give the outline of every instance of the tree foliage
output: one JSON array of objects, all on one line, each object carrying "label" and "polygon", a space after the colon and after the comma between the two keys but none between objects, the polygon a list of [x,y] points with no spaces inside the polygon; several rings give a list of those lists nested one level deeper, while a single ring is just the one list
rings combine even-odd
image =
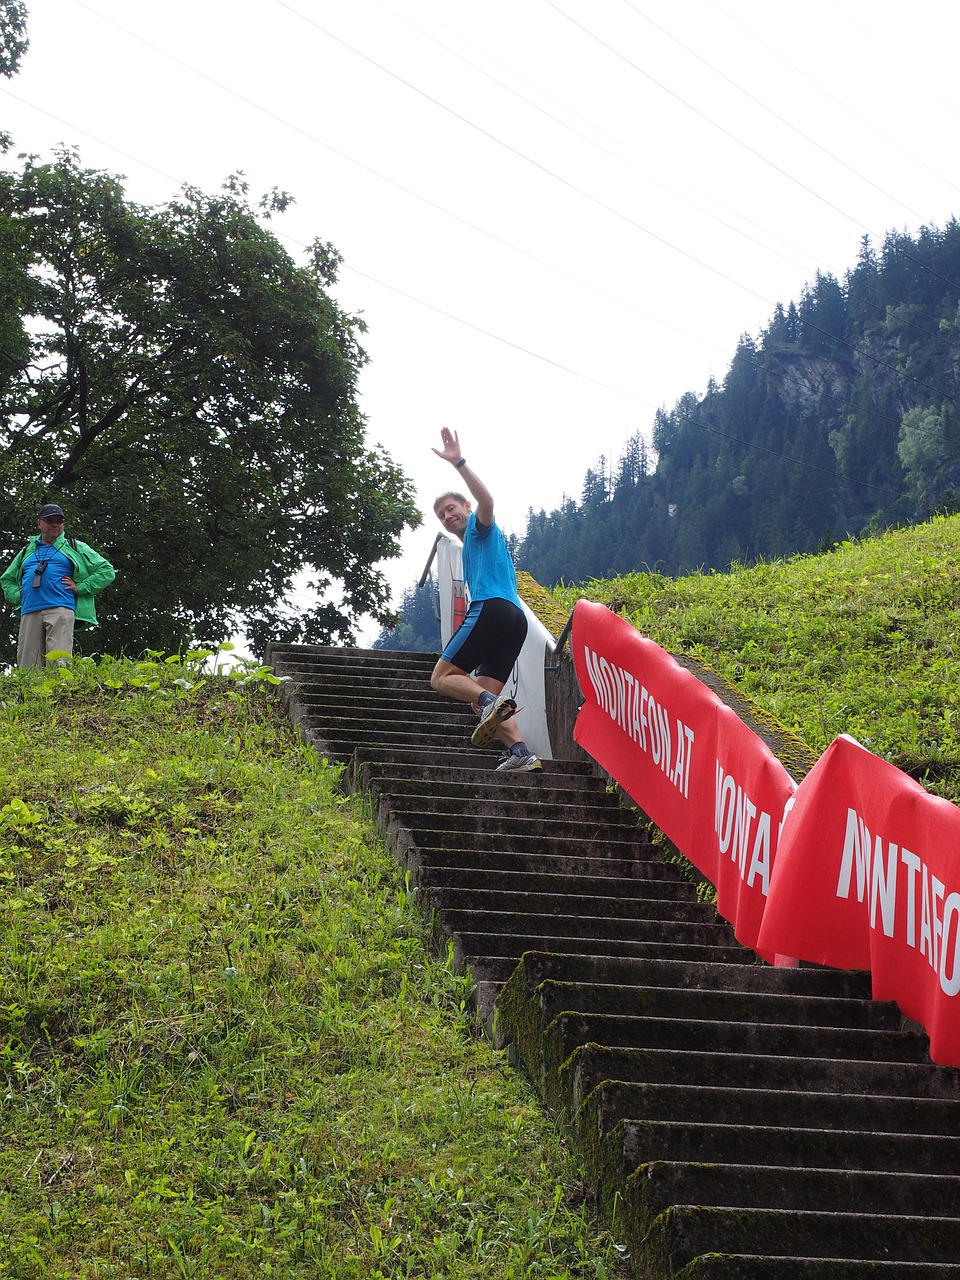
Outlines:
[{"label": "tree foliage", "polygon": [[105,552],[118,568],[117,582],[98,604],[103,649],[134,651],[217,641],[239,628],[258,647],[269,638],[320,641],[349,638],[359,614],[389,620],[388,586],[376,563],[397,554],[400,531],[419,522],[409,481],[381,450],[367,447],[356,399],[363,322],[342,312],[329,296],[340,260],[333,247],[316,241],[305,266],[297,265],[262,222],[290,199],[276,191],[252,208],[244,180],[232,177],[217,196],[187,188],[172,202],[151,210],[131,203],[116,177],[82,168],[75,153],[64,149],[51,164],[25,160],[20,171],[0,178],[0,236],[10,268],[0,275],[0,540],[9,551],[21,543],[41,500],[59,500],[68,514],[68,529]]},{"label": "tree foliage", "polygon": [[439,653],[441,646],[438,593],[435,584],[428,582],[421,587],[414,583],[404,591],[399,612],[399,620],[395,625],[383,628],[373,644],[373,649],[412,652]]},{"label": "tree foliage", "polygon": [[0,75],[10,78],[19,70],[19,65],[27,51],[29,44],[27,33],[27,9],[23,0],[0,0]]},{"label": "tree foliage", "polygon": [[856,265],[842,281],[819,271],[796,303],[778,304],[768,326],[756,337],[742,335],[722,385],[711,380],[705,395],[685,393],[672,409],[657,410],[650,434],[656,465],[638,447],[637,434],[628,441],[609,487],[605,460],[586,472],[580,503],[567,499],[552,513],[530,511],[518,558],[520,566],[544,583],[575,582],[650,568],[681,575],[701,568],[716,569],[828,547],[837,539],[927,518],[933,510],[956,509],[960,496],[960,223],[953,219],[944,229],[922,228],[916,237],[892,231],[877,250],[864,236]]}]

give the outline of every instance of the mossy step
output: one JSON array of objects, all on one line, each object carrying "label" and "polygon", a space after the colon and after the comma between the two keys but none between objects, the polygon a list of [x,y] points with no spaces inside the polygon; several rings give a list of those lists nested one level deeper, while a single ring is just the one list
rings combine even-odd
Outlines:
[{"label": "mossy step", "polygon": [[[633,917],[614,920],[592,917],[587,914],[555,914],[539,919],[533,919],[525,912],[510,910],[501,912],[446,906],[439,913],[443,928],[452,935],[459,932],[484,932],[506,936],[512,935],[577,938],[635,942],[647,944],[672,943],[708,947],[729,947],[732,942],[732,933],[727,926],[702,913],[697,919],[685,920],[673,917],[640,919]],[[546,947],[541,950],[554,951],[554,947]]]},{"label": "mossy step", "polygon": [[[953,1264],[960,1256],[960,1219],[954,1218],[794,1211],[771,1209],[734,1209],[729,1211],[679,1204],[659,1216],[642,1242],[645,1264],[651,1274],[673,1276],[696,1257],[713,1252],[747,1252],[759,1241],[775,1242],[780,1255],[817,1256],[863,1261],[894,1261],[920,1263],[943,1262]],[[627,1240],[637,1248],[641,1242]]]},{"label": "mossy step", "polygon": [[[373,758],[366,748],[357,752],[356,771],[364,786],[376,787],[386,793],[407,796],[427,795],[453,796],[460,795],[475,773],[458,762],[455,770],[446,765],[425,766],[406,760]],[[538,778],[536,782],[549,802],[566,795],[565,803],[577,803],[568,798],[571,793],[590,797],[591,803],[619,810],[621,806],[616,794],[612,793],[602,779],[578,766],[564,761],[544,761],[544,771],[550,771],[550,779]],[[530,782],[532,775],[520,774],[507,779],[501,775],[502,782]]]},{"label": "mossy step", "polygon": [[526,786],[534,790],[549,776],[548,785],[563,785],[567,775],[561,762],[543,761],[543,771],[534,773],[505,775],[494,772],[498,757],[496,752],[471,750],[468,745],[453,751],[449,749],[426,749],[420,742],[414,747],[399,748],[381,742],[373,741],[356,745],[352,776],[374,763],[390,770],[405,768],[418,771],[423,775],[424,787],[429,789],[432,778],[442,778],[453,783],[469,784],[480,795],[484,788],[508,787],[519,788]]},{"label": "mossy step", "polygon": [[300,687],[325,687],[355,683],[386,689],[401,682],[411,687],[416,686],[431,689],[430,682],[431,666],[421,667],[415,664],[399,663],[384,667],[363,659],[355,660],[346,666],[322,659],[312,663],[279,661],[273,664],[273,671],[286,685]]},{"label": "mossy step", "polygon": [[[601,847],[598,856],[543,853],[538,853],[535,870],[554,876],[579,875],[622,878],[635,883],[649,881],[675,884],[678,878],[673,868],[656,859],[623,858],[604,853]],[[523,869],[528,863],[526,855],[505,850],[492,851],[432,848],[425,860],[431,867],[482,870],[493,872]]]},{"label": "mossy step", "polygon": [[955,1123],[960,1124],[960,1096],[953,1074],[929,1064],[833,1058],[816,1054],[816,1035],[812,1032],[809,1056],[789,1056],[761,1053],[714,1051],[707,1027],[691,1028],[691,1044],[677,1049],[621,1049],[591,1044],[576,1048],[560,1069],[560,1085],[573,1109],[606,1080],[630,1083],[669,1083],[681,1085],[721,1084],[727,1088],[866,1094],[893,1096],[907,1092],[913,1098],[937,1098],[954,1102],[956,1109]]},{"label": "mossy step", "polygon": [[[687,987],[621,985],[610,982],[575,983],[546,980],[530,992],[526,986],[528,966],[534,956],[538,965],[548,953],[527,952],[499,994],[497,1002],[499,1043],[514,1045],[514,1051],[552,1106],[564,1106],[554,1065],[549,1028],[555,1019],[567,1012],[640,1016],[694,1021],[792,1025],[797,1026],[896,1030],[901,1022],[895,1006],[865,1000],[721,989],[709,991]],[[717,965],[713,968],[750,972],[753,966]],[[569,957],[564,958],[568,972],[574,969]],[[604,967],[613,972],[618,962],[611,962]],[[590,968],[590,961],[584,958],[582,968]]]},{"label": "mossy step", "polygon": [[592,820],[549,817],[523,792],[513,795],[499,796],[480,812],[470,808],[449,814],[417,813],[410,809],[394,809],[392,805],[380,804],[380,811],[392,826],[404,827],[415,835],[418,844],[427,849],[443,849],[456,840],[457,847],[496,847],[505,843],[514,850],[519,840],[535,841],[546,850],[555,840],[559,850],[576,857],[578,849],[588,857],[592,848],[599,851],[595,856],[617,856],[617,849],[622,858],[654,864],[681,883],[681,877],[665,863],[657,847],[637,839],[635,830],[619,822],[606,822],[600,815]]},{"label": "mossy step", "polygon": [[474,715],[470,704],[445,697],[432,688],[427,671],[398,669],[382,671],[362,667],[338,668],[331,665],[329,669],[317,671],[311,674],[302,672],[285,680],[284,686],[301,697],[328,697],[337,692],[349,691],[359,697],[368,698],[378,695],[390,699],[402,693],[417,701],[422,699],[436,705],[460,710],[466,715]]},{"label": "mossy step", "polygon": [[[451,890],[485,890],[495,884],[499,893],[567,895],[571,897],[598,898],[612,894],[624,901],[638,894],[644,902],[654,898],[673,901],[679,894],[688,895],[690,888],[673,879],[639,879],[587,873],[560,874],[554,869],[540,870],[537,859],[524,859],[526,866],[511,870],[499,869],[494,871],[485,867],[439,866],[429,863],[421,863],[416,881],[421,888]],[[594,863],[604,864],[602,859],[594,859]]]},{"label": "mossy step", "polygon": [[[425,855],[431,850],[449,851],[455,849],[478,851],[486,850],[524,854],[532,858],[544,855],[597,858],[629,858],[635,847],[632,839],[612,834],[605,838],[592,833],[589,837],[568,832],[570,828],[540,831],[535,819],[513,822],[508,821],[492,822],[489,828],[481,822],[476,827],[451,823],[442,827],[416,829],[410,833]],[[690,894],[695,894],[695,887],[678,875],[676,884]],[[402,824],[398,822],[393,825],[399,828]]]},{"label": "mossy step", "polygon": [[[532,872],[550,877],[550,890],[555,890],[554,877],[587,876],[605,883],[613,879],[626,879],[632,887],[629,892],[664,899],[688,900],[689,893],[682,888],[684,882],[671,874],[671,869],[658,861],[632,861],[622,856],[625,850],[616,844],[595,847],[589,856],[579,856],[568,851],[555,853],[549,845],[538,845],[535,854],[506,847],[507,840],[495,848],[424,847],[409,829],[392,822],[381,814],[379,818],[382,829],[386,831],[398,861],[419,881],[421,868],[469,871],[477,874],[476,884],[479,888],[501,886],[491,877],[498,872]],[[645,894],[645,885],[652,886],[651,893]],[[433,883],[441,884],[440,877],[433,877]],[[712,914],[712,908],[706,908],[706,918]]]},{"label": "mossy step", "polygon": [[[726,966],[695,965],[678,966],[665,961],[625,964],[616,970],[614,980],[623,983],[648,984],[662,982],[668,986],[709,990],[734,988],[746,992],[825,996],[861,999],[870,998],[869,974],[831,969],[809,968],[780,968],[759,964],[748,968],[731,970]],[[545,980],[589,982],[592,977],[580,965],[572,972],[564,971],[562,958],[532,955],[526,959],[522,978],[531,992]],[[611,981],[611,971],[606,968],[603,981]]]},{"label": "mossy step", "polygon": [[[840,997],[743,990],[737,988],[708,990],[692,987],[671,987],[664,985],[623,985],[612,981],[570,982],[545,981],[538,989],[522,1024],[529,1034],[539,1034],[558,1014],[570,1011],[684,1018],[708,1023],[723,1020],[816,1027],[823,1026],[894,1030],[900,1026],[900,1016],[892,1004]],[[511,990],[501,995],[505,1019],[509,1016]],[[615,965],[593,966],[614,975]],[[523,956],[525,965],[533,952]],[[513,990],[516,974],[510,979]]]},{"label": "mossy step", "polygon": [[[866,1030],[851,1028],[796,1026],[749,1022],[689,1020],[674,1017],[660,1018],[566,1012],[559,1015],[548,1027],[549,1040],[556,1043],[558,1063],[565,1061],[579,1045],[592,1044],[622,1049],[682,1049],[708,1042],[715,1051],[803,1055],[815,1048],[818,1056],[890,1062],[915,1062],[930,1066],[927,1035],[896,1030]],[[739,948],[740,953],[749,959],[751,953]],[[553,946],[542,950],[570,950]]]},{"label": "mossy step", "polygon": [[689,943],[663,940],[643,941],[606,936],[581,937],[538,935],[527,933],[511,934],[475,933],[453,933],[454,955],[467,964],[472,956],[486,959],[499,956],[510,957],[514,965],[527,950],[544,950],[571,955],[654,957],[666,954],[678,960],[698,960],[712,958],[733,963],[743,962],[744,950],[736,947],[712,947],[704,943]]},{"label": "mossy step", "polygon": [[327,664],[339,667],[358,665],[370,665],[376,667],[423,668],[429,672],[436,663],[436,656],[412,651],[390,650],[378,650],[357,647],[353,648],[323,645],[311,645],[277,643],[268,644],[264,662],[291,667],[309,669]]},{"label": "mossy step", "polygon": [[476,725],[477,719],[467,707],[445,700],[438,700],[436,696],[419,691],[400,697],[395,690],[391,697],[375,690],[366,695],[356,689],[336,687],[321,692],[313,689],[299,689],[294,697],[309,715],[334,717],[348,715],[352,720],[391,723],[402,721],[414,728],[440,723],[456,724],[470,733]]},{"label": "mossy step", "polygon": [[638,1230],[651,1227],[656,1217],[676,1203],[718,1207],[722,1211],[733,1208],[820,1211],[828,1205],[834,1213],[869,1213],[874,1215],[954,1217],[960,1204],[960,1177],[929,1174],[803,1167],[792,1165],[685,1162],[658,1160],[641,1166],[627,1182],[628,1211],[636,1216]]},{"label": "mossy step", "polygon": [[695,1259],[675,1275],[675,1280],[960,1280],[960,1263],[930,1263],[804,1258],[788,1258],[754,1254],[710,1254]]},{"label": "mossy step", "polygon": [[[366,721],[347,714],[327,718],[308,713],[301,718],[300,722],[323,733],[328,738],[339,743],[351,743],[353,747],[368,743],[382,748],[389,745],[396,751],[400,747],[422,748],[428,746],[434,749],[441,747],[452,751],[469,750],[470,744],[469,734],[463,733],[459,727],[452,727],[441,724],[409,725],[399,722],[391,724],[381,721]],[[496,763],[491,754],[491,763]]]},{"label": "mossy step", "polygon": [[[655,849],[662,862],[662,854],[650,838],[648,828],[638,823],[636,816],[625,809],[613,806],[600,806],[587,802],[582,804],[558,802],[545,797],[541,791],[537,795],[534,812],[536,823],[568,825],[575,830],[591,825],[609,830],[616,829],[619,834],[633,839],[641,850]],[[525,818],[523,795],[507,791],[496,799],[484,798],[472,809],[466,810],[461,799],[431,794],[423,795],[418,802],[411,797],[381,793],[389,803],[392,811],[413,821],[436,826],[427,820],[435,817],[461,819],[465,816],[484,823],[493,818]]]},{"label": "mossy step", "polygon": [[689,1123],[699,1122],[705,1125],[756,1126],[771,1129],[833,1130],[858,1133],[907,1133],[935,1135],[956,1133],[960,1116],[956,1102],[940,1098],[840,1093],[812,1090],[756,1089],[728,1086],[721,1082],[697,1085],[606,1081],[591,1093],[577,1113],[577,1133],[604,1134],[624,1120],[674,1120],[679,1116]]},{"label": "mossy step", "polygon": [[[626,899],[618,896],[587,895],[534,892],[529,893],[491,888],[446,888],[429,886],[424,889],[424,897],[432,910],[445,911],[452,909],[492,912],[510,911],[527,914],[529,918],[549,919],[573,914],[575,908],[598,921],[607,920],[611,926],[622,919],[709,920],[713,913],[713,908],[696,902],[636,895]],[[583,969],[601,975],[609,969],[609,984],[614,987],[614,965],[591,965],[587,958],[582,958]],[[623,992],[623,986],[616,986],[617,991]]]},{"label": "mossy step", "polygon": [[960,1135],[864,1131],[840,1125],[836,1127],[800,1127],[665,1120],[623,1119],[604,1133],[598,1167],[604,1170],[608,1182],[623,1187],[624,1179],[653,1160],[695,1161],[713,1163],[760,1164],[775,1159],[787,1165],[937,1175],[960,1176]]}]

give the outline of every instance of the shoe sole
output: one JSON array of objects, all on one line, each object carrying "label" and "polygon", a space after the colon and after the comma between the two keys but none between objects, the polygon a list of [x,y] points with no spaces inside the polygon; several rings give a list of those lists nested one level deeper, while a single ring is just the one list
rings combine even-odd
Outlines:
[{"label": "shoe sole", "polygon": [[510,700],[494,711],[475,728],[471,737],[471,744],[476,747],[485,747],[490,745],[495,739],[497,731],[503,723],[514,715],[517,709],[514,701]]}]

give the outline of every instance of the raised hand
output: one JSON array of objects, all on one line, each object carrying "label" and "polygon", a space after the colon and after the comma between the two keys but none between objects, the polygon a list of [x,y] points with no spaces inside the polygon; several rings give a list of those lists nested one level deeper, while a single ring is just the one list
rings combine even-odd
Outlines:
[{"label": "raised hand", "polygon": [[443,459],[455,464],[462,456],[457,432],[451,430],[445,427],[441,431],[442,449],[433,448],[433,452]]}]

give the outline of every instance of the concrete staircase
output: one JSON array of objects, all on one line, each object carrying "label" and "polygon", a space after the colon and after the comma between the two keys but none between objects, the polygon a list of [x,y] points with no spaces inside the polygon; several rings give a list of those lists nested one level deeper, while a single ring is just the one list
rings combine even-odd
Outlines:
[{"label": "concrete staircase", "polygon": [[563,1115],[587,1182],[596,1187],[618,1234],[629,1246],[636,1275],[654,1280],[855,1280],[960,1277],[960,1072],[930,1064],[926,1036],[904,1026],[895,1006],[871,1001],[867,975],[815,968],[775,969],[756,963],[639,819],[587,762],[546,761],[542,774],[502,776],[492,772],[497,754],[470,748],[471,712],[431,693],[428,656],[274,644],[265,659],[290,682],[281,687],[291,718],[317,750],[345,764],[347,785],[367,793],[402,867],[408,871],[442,945],[452,942],[456,964],[473,975],[477,1008],[491,1036],[528,1070],[547,1105]]}]

